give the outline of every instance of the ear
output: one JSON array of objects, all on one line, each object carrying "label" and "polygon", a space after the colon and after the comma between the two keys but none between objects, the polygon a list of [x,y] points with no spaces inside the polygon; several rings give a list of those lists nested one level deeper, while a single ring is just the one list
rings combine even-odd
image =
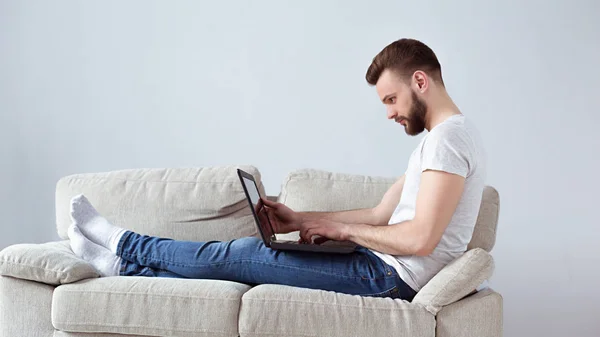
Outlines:
[{"label": "ear", "polygon": [[413,83],[414,89],[421,93],[424,93],[428,88],[429,81],[427,76],[423,71],[419,70],[418,70],[416,71],[415,71],[412,77],[412,81]]}]

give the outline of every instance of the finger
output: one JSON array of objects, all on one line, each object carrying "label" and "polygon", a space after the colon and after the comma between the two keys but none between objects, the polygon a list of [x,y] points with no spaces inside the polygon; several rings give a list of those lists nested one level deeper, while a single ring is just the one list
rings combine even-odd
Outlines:
[{"label": "finger", "polygon": [[313,243],[313,236],[317,235],[316,231],[313,229],[309,229],[306,234],[306,241],[309,243]]},{"label": "finger", "polygon": [[303,242],[310,242],[309,230],[308,229],[304,229],[306,230],[301,231],[300,236]]},{"label": "finger", "polygon": [[279,227],[277,222],[274,218],[271,212],[267,210],[266,214],[269,221],[272,225],[274,228],[275,233],[278,234]]},{"label": "finger", "polygon": [[305,240],[306,236],[305,237],[306,233],[306,230],[302,230],[300,233],[300,241],[302,242],[306,242],[306,238]]},{"label": "finger", "polygon": [[308,241],[302,238],[299,238],[298,243],[303,244],[309,243]]},{"label": "finger", "polygon": [[280,203],[269,200],[266,198],[262,198],[261,196],[261,199],[265,205],[266,205],[273,208],[277,208]]},{"label": "finger", "polygon": [[325,242],[330,240],[329,238],[323,237],[319,237],[314,240],[315,245],[316,244],[321,244]]}]

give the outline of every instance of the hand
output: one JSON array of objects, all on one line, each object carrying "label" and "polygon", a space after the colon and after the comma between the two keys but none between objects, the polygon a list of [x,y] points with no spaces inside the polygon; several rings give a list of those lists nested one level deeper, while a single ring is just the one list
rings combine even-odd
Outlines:
[{"label": "hand", "polygon": [[296,231],[300,229],[300,218],[298,214],[288,207],[283,204],[276,202],[271,201],[265,198],[260,198],[264,204],[271,223],[276,234],[283,234],[292,232]]},{"label": "hand", "polygon": [[349,225],[344,223],[321,219],[317,220],[307,221],[301,224],[300,235],[301,241],[306,242],[312,242],[312,237],[316,235],[322,236],[320,238],[315,239],[315,243],[322,243],[329,239],[337,241],[346,241],[348,238],[347,230]]}]

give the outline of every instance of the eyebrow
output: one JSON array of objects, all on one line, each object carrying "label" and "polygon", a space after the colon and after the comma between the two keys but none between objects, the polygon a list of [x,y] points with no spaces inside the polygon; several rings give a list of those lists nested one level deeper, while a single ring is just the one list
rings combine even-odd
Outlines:
[{"label": "eyebrow", "polygon": [[391,97],[395,95],[396,95],[395,91],[394,93],[389,94],[385,96],[382,100],[383,104],[384,103]]}]

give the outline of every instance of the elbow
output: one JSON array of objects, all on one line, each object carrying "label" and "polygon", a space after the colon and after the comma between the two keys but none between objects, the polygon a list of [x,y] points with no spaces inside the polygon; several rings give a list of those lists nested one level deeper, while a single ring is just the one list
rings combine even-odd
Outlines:
[{"label": "elbow", "polygon": [[383,213],[380,206],[376,206],[376,207],[369,209],[370,213],[370,218],[368,222],[368,224],[377,226],[386,225],[390,218],[386,219],[385,220],[385,216]]},{"label": "elbow", "polygon": [[438,243],[434,243],[431,239],[427,238],[422,239],[417,241],[419,242],[414,246],[414,255],[419,256],[428,256],[433,253]]},{"label": "elbow", "polygon": [[421,247],[417,249],[416,248],[414,256],[415,255],[418,256],[428,256],[435,250],[429,247]]}]

